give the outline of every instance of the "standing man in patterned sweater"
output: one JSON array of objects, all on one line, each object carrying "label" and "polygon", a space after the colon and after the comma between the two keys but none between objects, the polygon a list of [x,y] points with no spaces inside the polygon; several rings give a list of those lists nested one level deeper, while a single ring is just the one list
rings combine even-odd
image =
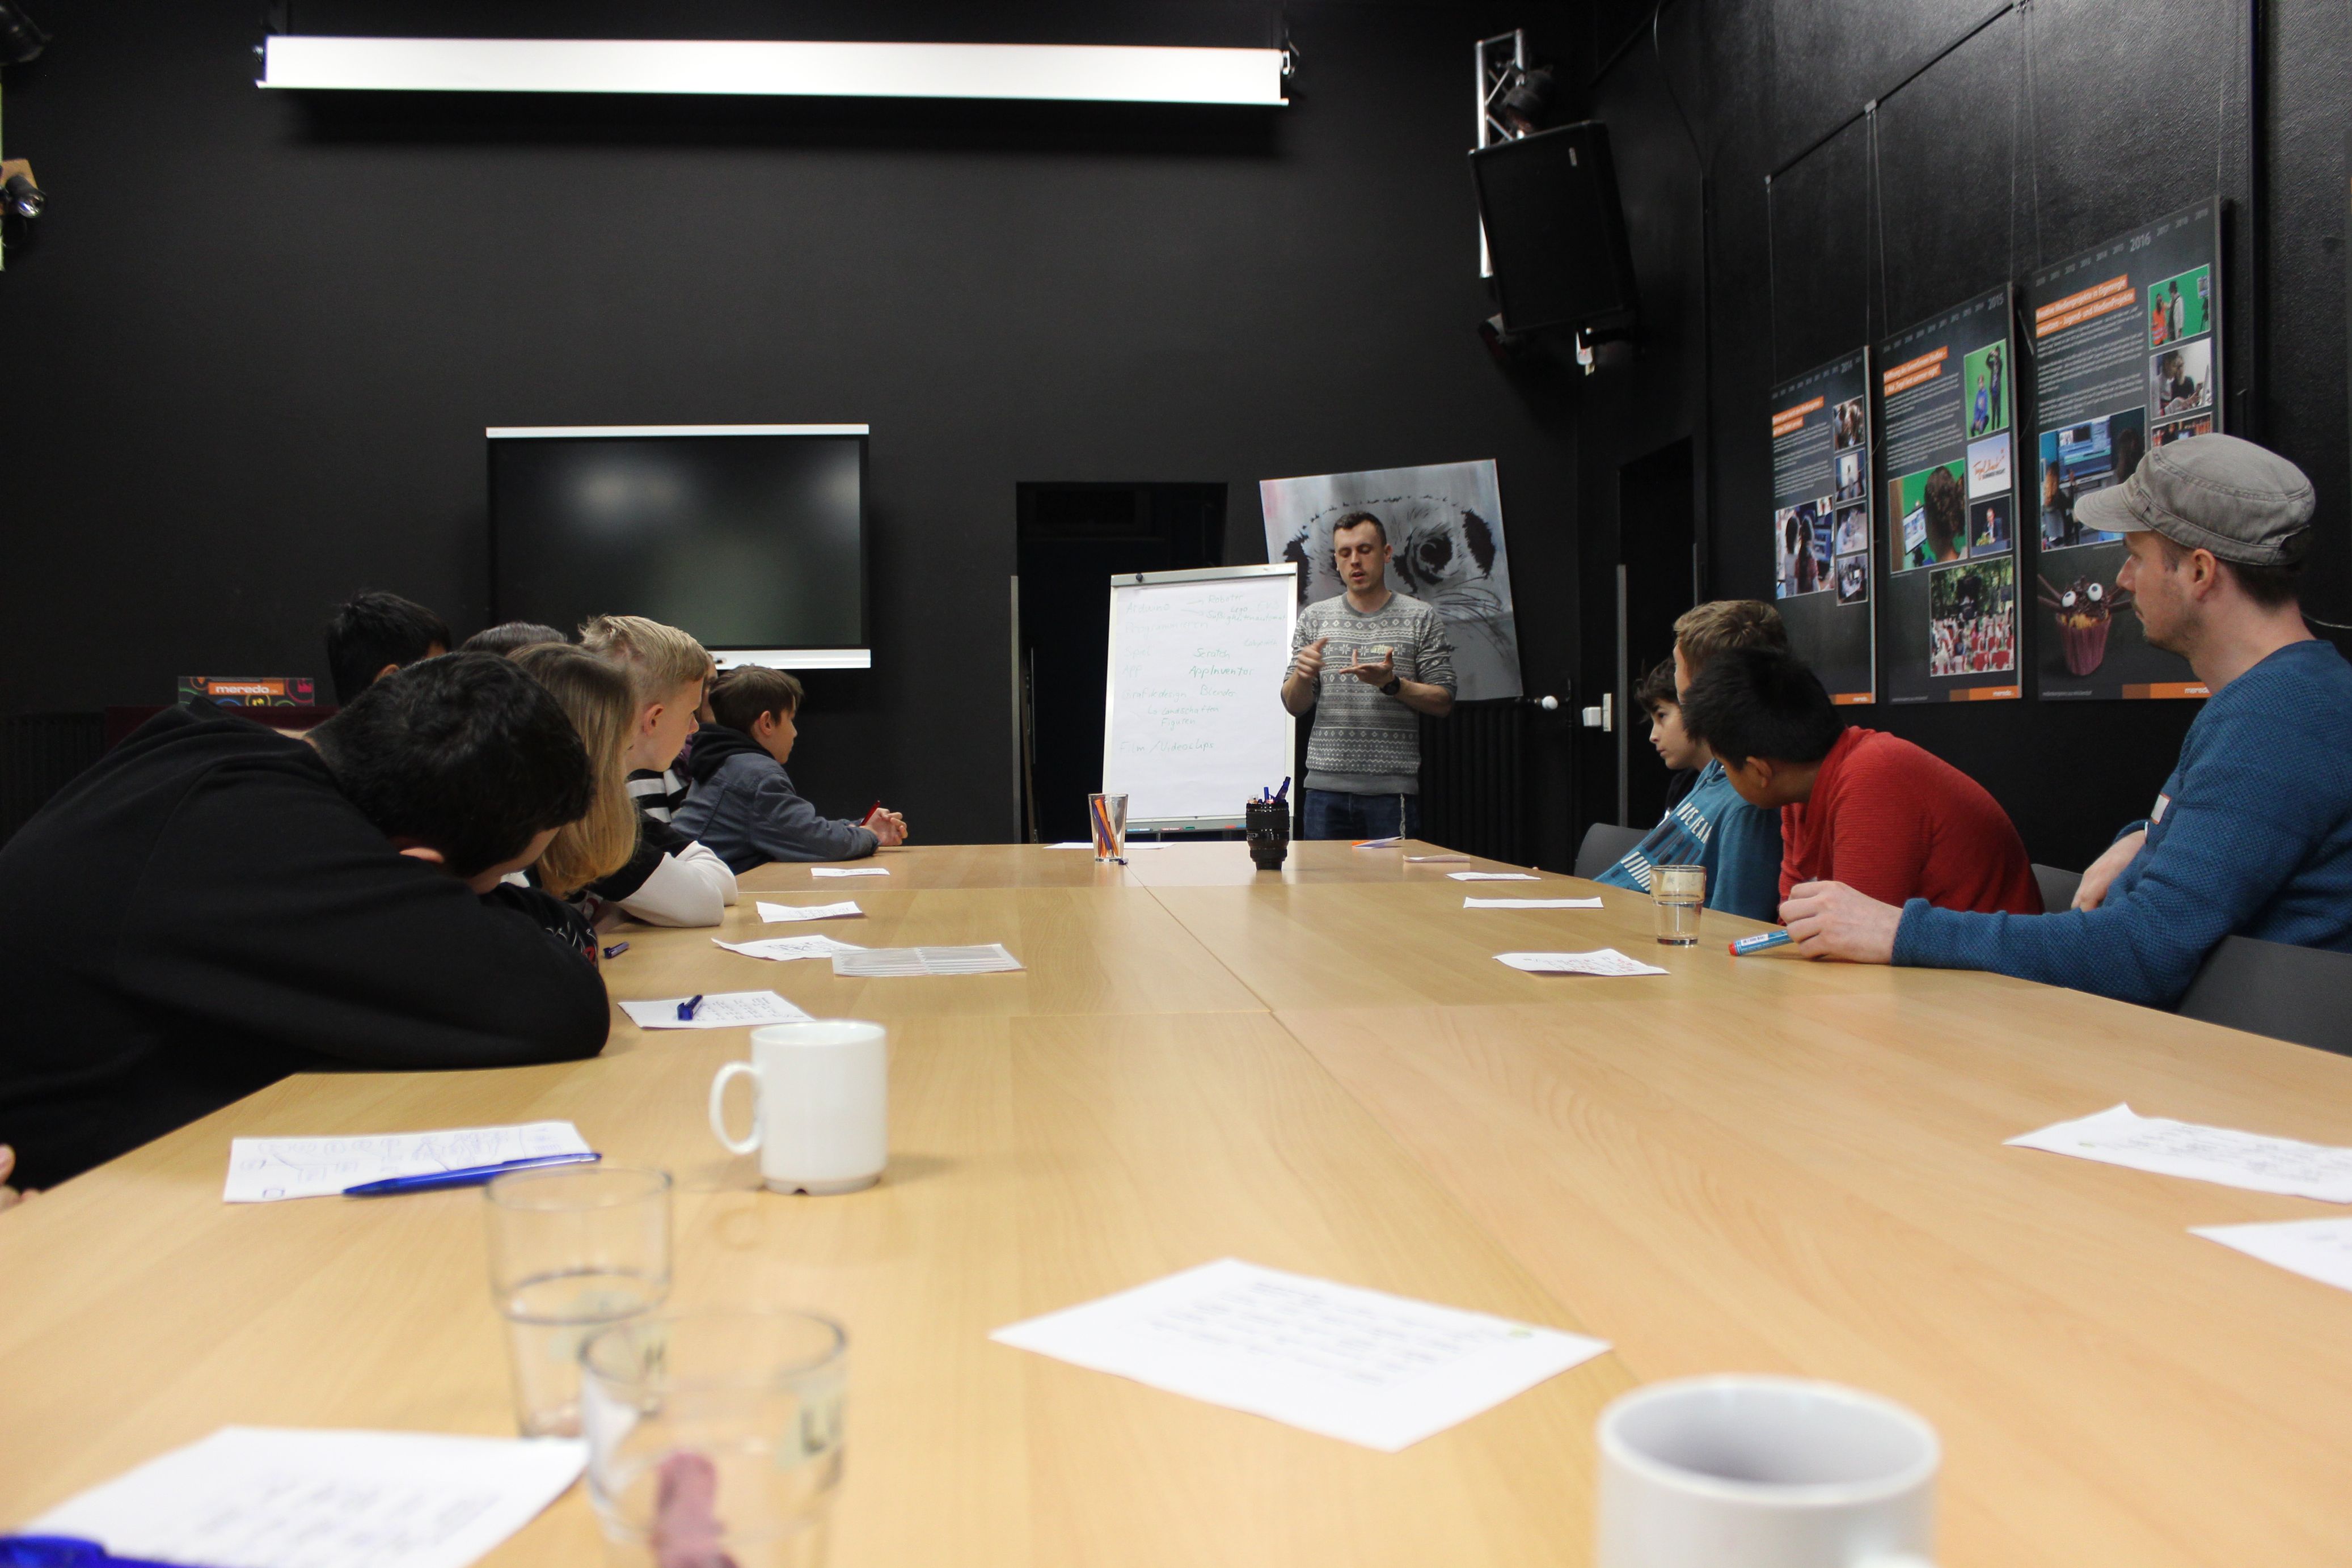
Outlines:
[{"label": "standing man in patterned sweater", "polygon": [[1391,550],[1382,523],[1369,512],[1358,511],[1341,517],[1333,528],[1333,549],[1345,593],[1304,608],[1293,637],[1294,667],[1282,686],[1282,704],[1294,716],[1316,715],[1303,779],[1304,838],[1361,839],[1419,834],[1419,715],[1444,717],[1453,707],[1457,685],[1444,622],[1428,604],[1386,587]]}]

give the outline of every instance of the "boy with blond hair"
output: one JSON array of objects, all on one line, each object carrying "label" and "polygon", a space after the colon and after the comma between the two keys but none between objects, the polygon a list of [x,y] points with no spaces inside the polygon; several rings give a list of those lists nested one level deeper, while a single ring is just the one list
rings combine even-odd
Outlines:
[{"label": "boy with blond hair", "polygon": [[638,615],[598,615],[580,628],[580,647],[616,665],[628,675],[635,711],[627,761],[630,792],[639,812],[637,850],[621,870],[588,886],[586,894],[648,924],[679,926],[717,925],[739,895],[734,874],[721,858],[670,824],[672,800],[665,778],[694,727],[715,663],[697,639],[683,631]]}]

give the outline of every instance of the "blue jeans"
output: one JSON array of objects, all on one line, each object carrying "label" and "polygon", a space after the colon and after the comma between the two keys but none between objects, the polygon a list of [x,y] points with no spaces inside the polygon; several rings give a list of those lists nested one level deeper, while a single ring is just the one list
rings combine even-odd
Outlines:
[{"label": "blue jeans", "polygon": [[1310,840],[1363,840],[1395,836],[1418,837],[1421,825],[1418,795],[1360,795],[1307,788],[1302,789],[1304,810],[1303,838]]}]

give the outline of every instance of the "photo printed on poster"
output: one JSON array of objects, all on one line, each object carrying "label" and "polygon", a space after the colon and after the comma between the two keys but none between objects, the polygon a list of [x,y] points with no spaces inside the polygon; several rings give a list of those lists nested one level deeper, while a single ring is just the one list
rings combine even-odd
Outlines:
[{"label": "photo printed on poster", "polygon": [[1392,551],[1387,587],[1429,604],[1444,622],[1452,643],[1460,701],[1517,697],[1522,688],[1496,463],[1484,461],[1261,481],[1260,486],[1269,562],[1298,562],[1302,606],[1335,596],[1344,590],[1333,559],[1331,536],[1336,519],[1350,512],[1367,511],[1381,520]]},{"label": "photo printed on poster", "polygon": [[2035,694],[2047,700],[2199,698],[2209,695],[2182,656],[2149,646],[2117,576],[2128,554],[2121,536],[2080,527],[2074,510],[2083,493],[2124,482],[2153,447],[2219,429],[2220,200],[2207,199],[2032,274],[2025,288],[2038,436],[2027,449],[2035,570]]},{"label": "photo printed on poster", "polygon": [[2006,286],[1899,332],[1877,346],[1878,415],[1874,427],[1883,458],[1879,517],[1886,563],[1879,580],[1878,697],[1888,704],[2015,698],[2020,695],[2019,547],[2015,408],[2016,359],[2011,292]]},{"label": "photo printed on poster", "polygon": [[1872,573],[1872,476],[1867,350],[1861,349],[1777,386],[1772,392],[1773,516],[1776,602],[1795,653],[1811,665],[1835,703],[1871,704],[1876,696],[1870,587]]}]

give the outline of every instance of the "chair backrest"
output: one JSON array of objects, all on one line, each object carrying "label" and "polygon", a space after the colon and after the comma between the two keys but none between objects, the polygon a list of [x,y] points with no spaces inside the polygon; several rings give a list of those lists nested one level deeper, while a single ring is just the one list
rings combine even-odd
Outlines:
[{"label": "chair backrest", "polygon": [[2176,1009],[2183,1016],[2343,1054],[2352,1054],[2352,1008],[2346,1008],[2345,998],[2352,993],[2352,954],[2231,936],[2210,953]]},{"label": "chair backrest", "polygon": [[1581,842],[1574,862],[1574,875],[1590,880],[1608,868],[1640,842],[1645,835],[1643,831],[1603,822],[1595,822],[1590,827]]},{"label": "chair backrest", "polygon": [[2056,913],[2067,910],[2082,880],[2082,873],[2036,862],[2031,867],[2037,883],[2045,913]]}]

